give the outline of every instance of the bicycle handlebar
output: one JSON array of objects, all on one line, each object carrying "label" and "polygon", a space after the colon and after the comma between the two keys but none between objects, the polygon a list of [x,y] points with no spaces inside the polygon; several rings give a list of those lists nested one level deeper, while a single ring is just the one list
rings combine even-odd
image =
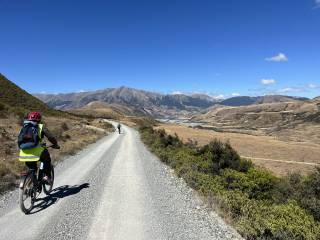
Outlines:
[{"label": "bicycle handlebar", "polygon": [[52,145],[50,146],[49,147],[49,148],[58,149],[60,149],[60,146],[58,145]]},{"label": "bicycle handlebar", "polygon": [[60,146],[58,145],[53,145],[53,144],[49,146],[46,145],[46,143],[42,143],[44,144],[41,144],[41,146],[47,148],[60,149]]}]

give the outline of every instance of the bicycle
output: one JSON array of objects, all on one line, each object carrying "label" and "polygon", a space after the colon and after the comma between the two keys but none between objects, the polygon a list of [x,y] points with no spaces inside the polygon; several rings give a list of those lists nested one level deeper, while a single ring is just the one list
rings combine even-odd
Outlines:
[{"label": "bicycle", "polygon": [[[37,198],[41,194],[42,190],[48,196],[52,190],[54,182],[54,168],[51,163],[51,179],[50,184],[42,179],[43,175],[43,162],[38,161],[36,169],[28,169],[27,173],[22,173],[19,186],[19,204],[21,209],[23,213],[28,214],[32,211]],[[53,145],[48,147],[44,144],[43,145],[44,147],[49,148],[53,148]],[[27,205],[28,203],[29,201],[29,205]]]}]

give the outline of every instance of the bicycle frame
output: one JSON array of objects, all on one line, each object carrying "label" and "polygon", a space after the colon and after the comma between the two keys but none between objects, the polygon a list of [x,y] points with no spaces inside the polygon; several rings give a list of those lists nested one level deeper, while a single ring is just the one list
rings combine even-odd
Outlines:
[{"label": "bicycle frame", "polygon": [[21,174],[21,179],[19,187],[22,188],[23,188],[25,180],[25,179],[31,175],[33,184],[36,189],[40,194],[42,190],[42,182],[41,177],[43,168],[43,164],[41,161],[39,165],[38,163],[36,164],[41,166],[39,168],[37,165],[36,169],[28,169],[28,171],[24,173]]}]

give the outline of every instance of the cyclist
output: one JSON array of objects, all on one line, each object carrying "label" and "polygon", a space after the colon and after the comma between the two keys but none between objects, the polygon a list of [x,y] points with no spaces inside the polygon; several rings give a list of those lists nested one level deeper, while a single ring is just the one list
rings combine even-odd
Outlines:
[{"label": "cyclist", "polygon": [[25,162],[28,168],[35,169],[37,168],[37,161],[41,161],[43,164],[43,180],[49,183],[51,182],[51,159],[49,151],[45,147],[41,145],[41,141],[46,137],[53,144],[52,148],[61,149],[56,139],[50,132],[41,122],[41,113],[37,112],[30,112],[27,116],[23,123],[23,126],[20,132],[18,140],[18,144],[20,149],[19,161]]},{"label": "cyclist", "polygon": [[119,134],[121,133],[121,124],[119,122],[117,126]]}]

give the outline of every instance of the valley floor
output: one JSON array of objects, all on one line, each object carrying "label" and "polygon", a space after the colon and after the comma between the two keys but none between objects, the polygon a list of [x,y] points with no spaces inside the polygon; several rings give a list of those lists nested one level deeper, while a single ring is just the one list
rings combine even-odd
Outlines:
[{"label": "valley floor", "polygon": [[212,130],[196,129],[185,126],[174,124],[160,124],[155,128],[164,129],[170,134],[176,134],[186,142],[190,140],[197,141],[199,145],[205,145],[215,138],[225,142],[226,141],[230,141],[231,145],[237,150],[242,157],[249,158],[257,165],[268,169],[274,172],[278,175],[284,175],[289,172],[299,172],[304,174],[313,171],[317,165],[320,167],[320,145],[308,142],[301,142],[289,140],[286,140],[283,135],[281,138],[273,136],[257,136],[237,133],[217,132]]}]

